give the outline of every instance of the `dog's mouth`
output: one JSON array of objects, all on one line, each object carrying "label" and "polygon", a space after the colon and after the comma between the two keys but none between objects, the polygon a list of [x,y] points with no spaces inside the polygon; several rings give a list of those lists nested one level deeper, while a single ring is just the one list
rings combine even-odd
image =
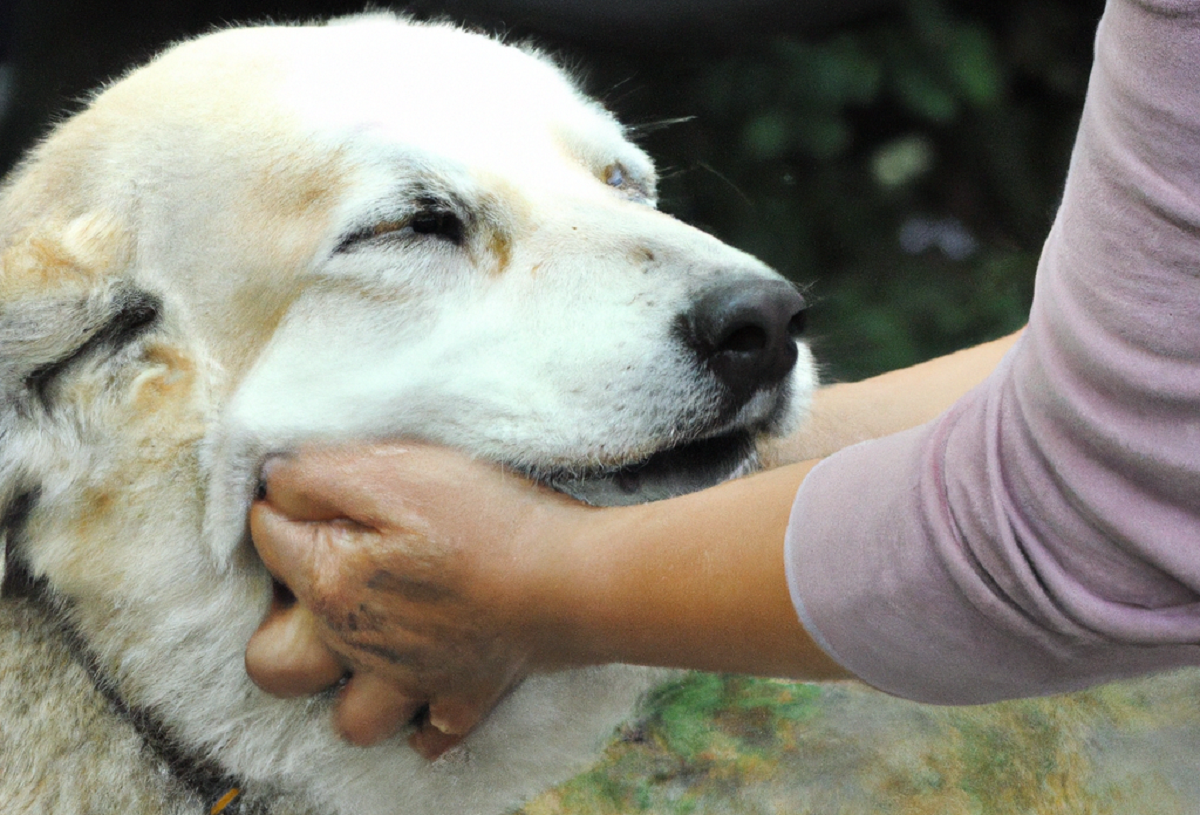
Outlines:
[{"label": "dog's mouth", "polygon": [[609,506],[643,503],[668,498],[703,489],[752,471],[757,467],[755,435],[746,429],[697,440],[660,450],[637,462],[610,467],[535,473],[534,477],[548,486],[589,504]]}]

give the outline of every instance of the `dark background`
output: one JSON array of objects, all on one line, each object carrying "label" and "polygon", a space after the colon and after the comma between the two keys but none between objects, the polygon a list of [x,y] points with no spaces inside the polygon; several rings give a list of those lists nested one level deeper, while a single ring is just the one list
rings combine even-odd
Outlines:
[{"label": "dark background", "polygon": [[[1054,214],[1085,89],[1099,0],[426,0],[372,4],[425,17],[447,17],[517,39],[532,38],[581,71],[591,92],[635,127],[635,137],[660,161],[662,207],[761,257],[804,286],[811,302],[810,330],[828,379],[852,379],[916,361],[1013,330],[1025,321],[1038,252]],[[0,0],[0,171],[8,168],[56,119],[77,107],[84,93],[175,39],[232,22],[304,19],[363,10],[364,0],[332,0]],[[395,82],[438,83],[437,64],[422,76],[393,77]]]}]

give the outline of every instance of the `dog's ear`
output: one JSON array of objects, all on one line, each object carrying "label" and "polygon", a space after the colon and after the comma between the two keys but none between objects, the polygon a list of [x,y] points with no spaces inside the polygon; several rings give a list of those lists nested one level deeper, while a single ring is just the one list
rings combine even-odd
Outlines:
[{"label": "dog's ear", "polygon": [[124,274],[132,258],[131,241],[110,217],[93,215],[39,228],[6,248],[0,256],[0,401],[0,432],[15,419],[10,414],[27,417],[39,408],[50,409],[55,382],[76,363],[121,350],[157,321],[161,307],[156,297],[134,285]]},{"label": "dog's ear", "polygon": [[56,388],[76,365],[97,362],[114,355],[157,321],[160,307],[156,298],[132,284],[126,275],[133,253],[127,234],[111,217],[95,215],[67,220],[51,220],[11,242],[0,254],[0,586],[12,588],[14,569],[8,561],[19,547],[20,533],[36,504],[41,482],[39,461],[48,436],[69,432],[69,422],[54,422]]}]

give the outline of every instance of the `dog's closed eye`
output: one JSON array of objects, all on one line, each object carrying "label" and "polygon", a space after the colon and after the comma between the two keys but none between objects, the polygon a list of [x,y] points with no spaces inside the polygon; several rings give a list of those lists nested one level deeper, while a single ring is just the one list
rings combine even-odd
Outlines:
[{"label": "dog's closed eye", "polygon": [[449,205],[436,199],[419,199],[415,211],[401,218],[377,221],[368,227],[356,230],[343,238],[338,245],[334,253],[345,253],[374,240],[408,236],[416,238],[423,237],[437,238],[459,246],[463,244],[466,234],[466,225],[463,218]]},{"label": "dog's closed eye", "polygon": [[464,235],[464,226],[462,221],[455,212],[432,208],[418,213],[410,219],[409,226],[413,232],[422,235],[432,235],[446,239],[457,245],[462,243]]}]

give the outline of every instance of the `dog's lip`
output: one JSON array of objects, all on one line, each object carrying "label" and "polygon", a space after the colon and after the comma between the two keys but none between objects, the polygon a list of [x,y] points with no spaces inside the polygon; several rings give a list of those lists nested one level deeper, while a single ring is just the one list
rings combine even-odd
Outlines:
[{"label": "dog's lip", "polygon": [[676,473],[710,468],[714,465],[727,464],[733,466],[749,457],[753,450],[752,435],[747,431],[736,431],[729,433],[692,441],[657,451],[641,461],[619,467],[610,472],[611,477],[627,482],[630,489],[634,489],[636,480],[643,477],[651,477],[660,473]]},{"label": "dog's lip", "polygon": [[660,449],[639,460],[616,465],[563,469],[534,473],[533,477],[550,487],[588,503],[631,503],[668,497],[702,489],[753,469],[757,461],[754,431],[742,429],[685,442]]}]

